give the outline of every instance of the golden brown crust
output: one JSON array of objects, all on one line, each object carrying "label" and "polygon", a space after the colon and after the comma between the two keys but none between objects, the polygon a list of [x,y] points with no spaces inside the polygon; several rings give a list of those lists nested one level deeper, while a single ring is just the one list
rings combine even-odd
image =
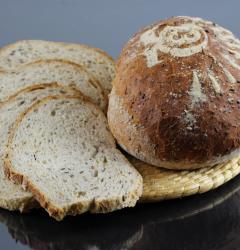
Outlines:
[{"label": "golden brown crust", "polygon": [[[66,98],[66,96],[49,96],[38,101],[22,113],[18,118],[13,125],[9,135],[6,158],[4,160],[4,169],[6,177],[23,186],[25,190],[30,191],[34,197],[44,209],[46,209],[50,216],[60,221],[67,215],[74,215],[82,213],[88,211],[95,213],[104,213],[108,212],[125,207],[125,202],[130,206],[134,206],[137,199],[141,196],[142,192],[142,177],[139,181],[135,190],[124,200],[121,199],[117,196],[111,199],[101,200],[93,200],[89,202],[81,202],[62,208],[62,209],[53,205],[31,182],[27,177],[22,174],[17,172],[12,168],[11,159],[11,144],[16,130],[18,126],[27,113],[28,113],[52,99],[57,99]],[[77,99],[82,98],[86,102],[93,106],[97,109],[102,112],[99,107],[96,106],[83,95],[80,93],[75,95],[67,97],[67,98],[72,99]]]},{"label": "golden brown crust", "polygon": [[[143,127],[150,144],[144,148],[140,145],[129,145],[125,141],[123,146],[129,151],[139,148],[146,159],[155,159],[163,162],[185,162],[202,164],[216,157],[221,157],[229,154],[240,147],[240,122],[239,118],[240,92],[240,42],[228,31],[214,24],[200,19],[185,17],[176,17],[159,22],[144,29],[135,35],[124,48],[118,61],[116,78],[113,83],[117,96],[121,97],[124,106],[136,127]],[[132,137],[123,130],[121,136]],[[134,142],[135,138],[129,138]],[[171,37],[172,33],[176,37]]]},{"label": "golden brown crust", "polygon": [[188,170],[211,166],[215,165],[222,162],[225,162],[239,155],[240,149],[237,149],[228,154],[221,157],[214,157],[210,160],[203,162],[197,163],[199,162],[194,163],[186,159],[177,162],[173,161],[164,161],[160,159],[153,156],[154,146],[149,139],[147,135],[143,126],[136,125],[133,121],[132,117],[123,105],[122,98],[116,95],[114,88],[111,94],[109,105],[108,116],[108,122],[112,132],[118,140],[118,144],[126,151],[133,156],[143,161],[156,166],[163,166],[168,169],[184,169]]},{"label": "golden brown crust", "polygon": [[[39,206],[38,202],[34,199],[34,197],[29,194],[27,197],[27,195],[23,198],[24,197],[18,198],[13,199],[15,200],[10,200],[6,199],[2,200],[0,198],[0,207],[6,209],[10,211],[14,211],[18,210],[22,213],[24,213],[28,212],[33,208],[38,208]],[[4,169],[4,173],[6,176],[7,177],[9,176],[9,172],[8,169]]]},{"label": "golden brown crust", "polygon": [[[60,62],[68,64],[72,66],[77,70],[80,71],[84,71],[88,76],[89,74],[89,84],[96,88],[100,91],[100,95],[101,97],[104,101],[106,107],[104,111],[106,114],[107,110],[108,102],[108,98],[102,86],[98,80],[89,72],[82,66],[73,62],[67,60],[59,59],[42,59],[33,62],[22,65],[21,64],[18,68],[18,71],[21,71],[21,69],[24,69],[32,65],[37,65],[43,63],[56,63]],[[4,102],[9,100],[15,97],[20,91],[19,91],[15,93],[6,100],[4,100]],[[9,72],[0,70],[0,76],[6,74],[10,73]],[[73,84],[72,84],[68,86],[71,87],[79,91],[77,87]],[[65,84],[64,86],[62,85],[63,88],[66,88]],[[25,87],[28,88],[30,87]],[[0,104],[2,103],[1,101]]]},{"label": "golden brown crust", "polygon": [[[4,57],[6,60],[10,55],[4,54],[6,53],[8,54],[8,50],[12,50],[23,43],[24,44],[40,42],[41,43],[46,43],[49,45],[59,45],[67,49],[81,48],[89,52],[95,52],[99,57],[99,65],[101,64],[105,65],[105,70],[108,72],[105,76],[107,79],[106,83],[104,79],[100,80],[101,78],[100,74],[98,75],[99,77],[99,81],[104,90],[104,93],[107,94],[110,92],[111,88],[111,84],[110,84],[115,74],[115,63],[112,57],[110,57],[107,53],[102,50],[98,48],[91,47],[87,45],[82,44],[72,43],[57,42],[42,40],[19,40],[21,41],[16,41],[15,43],[7,45],[1,48],[0,49],[0,57]],[[2,64],[0,67],[0,72],[5,72],[12,68],[8,68],[6,64]],[[26,62],[22,61],[17,66],[21,65],[23,62],[23,64],[27,64]],[[32,61],[38,61],[33,59]],[[83,63],[87,65],[87,62]],[[92,70],[88,70],[86,71],[90,71]],[[92,74],[94,74],[93,71]]]},{"label": "golden brown crust", "polygon": [[[51,82],[53,83],[41,83],[34,85],[29,86],[19,90],[9,97],[7,100],[0,102],[0,107],[3,107],[1,106],[6,105],[19,95],[22,93],[26,92],[30,92],[38,89],[53,88],[62,88],[63,92],[65,91],[69,91],[73,93],[75,92],[77,94],[83,95],[81,91],[72,86],[68,86],[62,85],[56,82]],[[85,98],[90,99],[90,98],[85,96]]]},{"label": "golden brown crust", "polygon": [[[91,50],[93,50],[99,53],[105,57],[109,60],[114,64],[114,59],[104,51],[99,48],[92,47],[84,44],[69,43],[61,42],[54,42],[54,43],[63,45],[64,46],[77,46]],[[36,41],[38,40],[18,40],[20,41],[16,41],[14,44],[10,44],[3,46],[5,47],[0,48],[0,54],[1,52],[13,47],[14,46],[18,43],[30,41]],[[46,42],[50,42],[52,41],[48,41]],[[37,41],[41,41],[42,40],[40,40]]]},{"label": "golden brown crust", "polygon": [[61,220],[62,218],[62,211],[56,210],[58,209],[51,205],[50,207],[49,202],[46,201],[44,195],[39,192],[24,176],[19,173],[15,173],[12,171],[11,170],[11,161],[8,159],[10,158],[6,158],[4,162],[5,175],[11,180],[15,183],[24,186],[24,189],[32,193],[35,200],[37,200],[41,206],[42,207],[45,209],[47,209],[49,214],[53,217],[58,220]]},{"label": "golden brown crust", "polygon": [[[23,201],[24,206],[24,208],[26,204],[26,208],[32,208],[31,204],[32,204],[31,200],[37,200],[42,207],[44,208],[48,208],[48,203],[44,200],[44,196],[36,190],[36,188],[27,181],[22,174],[16,173],[14,173],[11,169],[11,162],[10,157],[9,146],[14,135],[15,130],[19,124],[26,114],[39,105],[43,102],[48,101],[46,100],[52,99],[63,98],[63,96],[58,95],[60,96],[49,96],[37,101],[22,113],[20,115],[13,125],[11,130],[9,134],[8,147],[7,145],[6,157],[4,160],[4,173],[7,178],[11,180],[15,183],[17,184],[21,184],[25,190],[29,191],[33,194],[33,198],[24,202]],[[86,99],[87,101],[90,100],[80,93],[82,92],[76,92],[76,94],[71,97],[67,97],[70,98],[81,98],[79,97]],[[53,215],[54,214],[56,209],[53,206],[52,211]],[[27,88],[28,90],[31,88]]]},{"label": "golden brown crust", "polygon": [[[65,63],[70,65],[74,67],[75,69],[83,71],[87,74],[88,74],[90,79],[89,82],[92,85],[98,88],[99,89],[101,89],[101,95],[107,102],[107,97],[105,93],[103,88],[98,79],[97,79],[83,66],[79,64],[75,63],[74,62],[62,59],[42,59],[33,62],[22,65],[19,66],[18,69],[24,68],[32,65],[44,63],[59,62]],[[0,70],[0,74],[2,73],[6,73],[6,71],[1,72]]]},{"label": "golden brown crust", "polygon": [[[13,198],[14,199],[4,198],[0,199],[0,207],[11,211],[19,210],[21,212],[28,212],[30,209],[39,207],[38,203],[30,193],[28,195],[27,193],[23,195]],[[19,91],[13,96],[6,101],[1,103],[0,102],[0,107],[7,105],[18,95],[22,93],[25,93],[30,92],[38,89],[53,88],[59,88],[64,91],[61,93],[67,96],[68,95],[73,95],[73,94],[77,95],[81,95],[81,92],[71,87],[65,86],[60,85],[56,83],[51,83],[47,84],[37,84],[33,86],[30,86]],[[7,176],[9,171],[5,171],[5,175]]]},{"label": "golden brown crust", "polygon": [[[104,113],[108,112],[107,111],[108,103],[108,97],[98,79],[91,74],[85,67],[81,65],[67,60],[61,59],[42,59],[25,65],[19,67],[27,67],[28,65],[32,65],[40,63],[45,63],[45,62],[49,63],[54,62],[61,62],[66,63],[71,65],[78,70],[81,70],[88,74],[90,79],[89,80],[89,84],[100,90],[100,94],[101,98],[105,101],[103,102],[106,103]],[[101,50],[96,48],[92,48],[95,50],[99,50],[99,52],[103,53],[113,62],[114,66],[115,64],[113,60],[108,54]],[[69,85],[71,88],[71,86],[76,89],[75,86],[76,85]],[[84,46],[86,45],[78,45],[80,46]],[[85,46],[87,47],[87,45]],[[90,46],[89,48],[91,48]]]}]

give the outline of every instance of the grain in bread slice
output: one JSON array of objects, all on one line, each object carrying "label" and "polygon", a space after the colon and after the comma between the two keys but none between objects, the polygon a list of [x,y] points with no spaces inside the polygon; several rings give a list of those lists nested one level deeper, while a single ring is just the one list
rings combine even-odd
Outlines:
[{"label": "grain in bread slice", "polygon": [[120,152],[116,148],[115,142],[109,130],[106,118],[100,109],[93,104],[83,99],[75,98],[67,98],[63,97],[55,98],[50,97],[42,100],[33,106],[24,114],[19,116],[10,134],[5,167],[6,173],[9,178],[14,180],[33,193],[36,199],[45,210],[53,217],[59,221],[69,214],[74,215],[89,211],[96,213],[103,213],[112,211],[126,207],[134,206],[141,195],[142,191],[142,177]]},{"label": "grain in bread slice", "polygon": [[20,91],[16,96],[12,98],[7,102],[1,104],[0,107],[0,166],[0,207],[10,210],[16,210],[25,211],[37,205],[37,203],[30,192],[27,192],[22,189],[20,185],[16,185],[4,176],[3,161],[4,156],[9,132],[12,125],[15,121],[19,114],[38,100],[47,96],[62,95],[76,95],[76,91],[70,88],[64,88],[54,83],[52,84],[36,85]]},{"label": "grain in bread slice", "polygon": [[2,48],[0,51],[0,69],[5,70],[13,70],[17,67],[24,64],[43,59],[62,59],[70,61],[78,64],[85,67],[95,78],[99,80],[102,86],[106,91],[106,92],[110,92],[111,88],[111,82],[114,77],[115,73],[115,67],[113,59],[100,49],[92,48],[85,45],[75,44],[56,42],[45,41],[39,40],[27,40],[23,41],[19,41],[15,43]]},{"label": "grain in bread slice", "polygon": [[76,64],[67,61],[61,60],[42,60],[22,66],[17,69],[13,71],[4,72],[0,72],[0,101],[4,101],[13,95],[19,90],[35,84],[46,83],[58,82],[60,84],[74,87],[78,89],[85,95],[91,98],[94,103],[98,105],[102,110],[106,110],[107,104],[107,98],[101,86],[97,80],[92,76],[82,67]]}]

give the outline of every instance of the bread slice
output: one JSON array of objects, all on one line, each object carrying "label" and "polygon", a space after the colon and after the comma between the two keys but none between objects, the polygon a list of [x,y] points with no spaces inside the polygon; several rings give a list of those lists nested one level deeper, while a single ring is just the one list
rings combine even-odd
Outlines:
[{"label": "bread slice", "polygon": [[4,73],[0,73],[0,101],[4,101],[14,94],[19,90],[35,84],[46,83],[58,82],[58,83],[66,86],[70,85],[80,90],[85,95],[91,98],[93,102],[100,106],[101,110],[106,110],[107,104],[107,98],[101,86],[97,80],[93,77],[82,67],[76,64],[69,62],[61,60],[43,60],[41,61],[35,62],[21,67],[13,71],[6,72]]},{"label": "bread slice", "polygon": [[27,192],[22,189],[20,185],[16,185],[4,177],[3,160],[5,153],[8,135],[11,127],[20,113],[24,111],[27,107],[35,102],[40,99],[50,95],[75,95],[76,91],[69,88],[64,88],[55,84],[46,84],[44,85],[38,85],[26,89],[21,91],[17,95],[7,102],[1,104],[0,107],[0,165],[0,207],[10,210],[16,210],[25,211],[29,209],[37,204],[31,193]]},{"label": "bread slice", "polygon": [[78,64],[85,67],[95,78],[99,80],[103,88],[109,93],[111,89],[111,82],[114,77],[115,73],[115,67],[113,59],[100,49],[92,48],[85,45],[65,43],[55,42],[36,40],[27,40],[23,41],[19,41],[13,44],[3,47],[0,51],[0,69],[5,70],[14,70],[18,66],[43,59],[62,59],[70,61]]},{"label": "bread slice", "polygon": [[58,220],[62,220],[65,216],[69,214],[73,215],[82,213],[89,210],[95,213],[108,212],[127,207],[134,206],[142,193],[142,177],[120,152],[116,148],[115,142],[109,130],[106,118],[100,109],[93,104],[83,99],[75,98],[53,98],[49,97],[42,100],[38,103],[32,106],[24,115],[20,115],[13,128],[10,134],[8,149],[8,155],[5,161],[5,165],[6,173],[10,179],[22,184],[25,189],[31,191],[41,206],[45,208],[49,215]]}]

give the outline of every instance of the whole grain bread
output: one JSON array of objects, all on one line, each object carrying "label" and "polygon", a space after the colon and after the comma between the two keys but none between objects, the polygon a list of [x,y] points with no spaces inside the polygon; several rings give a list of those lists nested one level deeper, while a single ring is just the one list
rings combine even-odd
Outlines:
[{"label": "whole grain bread", "polygon": [[115,67],[113,59],[100,49],[92,48],[86,45],[66,43],[45,41],[39,40],[25,40],[23,41],[19,41],[13,44],[8,45],[0,49],[0,70],[15,70],[18,66],[30,63],[36,61],[44,59],[60,59],[67,60],[85,67],[100,83],[108,94],[112,87],[111,82],[115,74]]},{"label": "whole grain bread", "polygon": [[211,22],[198,18],[180,16],[158,22],[141,30],[126,44],[118,60],[116,76],[113,82],[113,89],[110,97],[108,114],[111,131],[121,146],[127,151],[139,159],[159,167],[174,169],[191,169],[204,167],[225,162],[240,153],[240,111],[239,106],[240,84],[240,41],[229,31]]},{"label": "whole grain bread", "polygon": [[92,76],[82,67],[76,64],[67,61],[61,60],[43,60],[21,66],[17,69],[13,71],[4,72],[0,72],[0,102],[6,101],[17,92],[22,89],[32,85],[37,85],[43,83],[48,83],[57,82],[62,85],[69,86],[73,87],[79,90],[85,95],[92,99],[93,102],[98,105],[102,110],[106,110],[107,104],[107,98],[101,86],[97,80]]},{"label": "whole grain bread", "polygon": [[12,125],[15,121],[20,113],[30,106],[38,100],[47,96],[62,95],[76,95],[76,90],[69,88],[63,87],[54,83],[50,84],[36,85],[20,91],[16,96],[12,98],[7,102],[1,104],[0,107],[0,166],[0,207],[10,210],[16,210],[25,211],[37,205],[37,203],[30,192],[27,192],[22,189],[20,185],[16,185],[5,177],[4,175],[3,160],[5,156],[8,136]]},{"label": "whole grain bread", "polygon": [[113,211],[121,208],[134,206],[141,195],[142,191],[142,178],[138,172],[134,169],[123,155],[116,148],[115,142],[108,128],[107,120],[101,110],[91,103],[82,98],[51,97],[43,99],[29,108],[27,112],[19,116],[10,133],[7,154],[5,161],[5,168],[7,176],[11,179],[21,184],[25,189],[30,191],[43,208],[53,217],[58,220],[62,219],[67,215],[74,215],[89,211],[96,213]]}]

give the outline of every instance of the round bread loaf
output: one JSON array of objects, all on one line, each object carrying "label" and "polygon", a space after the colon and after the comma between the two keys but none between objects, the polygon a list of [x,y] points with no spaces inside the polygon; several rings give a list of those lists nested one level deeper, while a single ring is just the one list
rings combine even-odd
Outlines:
[{"label": "round bread loaf", "polygon": [[194,169],[209,166],[227,161],[240,153],[240,41],[229,31],[211,22],[198,18],[179,16],[158,22],[138,32],[125,46],[118,61],[116,77],[115,77],[109,103],[108,117],[111,130],[118,142],[127,152],[144,161],[157,166],[173,169]]}]

